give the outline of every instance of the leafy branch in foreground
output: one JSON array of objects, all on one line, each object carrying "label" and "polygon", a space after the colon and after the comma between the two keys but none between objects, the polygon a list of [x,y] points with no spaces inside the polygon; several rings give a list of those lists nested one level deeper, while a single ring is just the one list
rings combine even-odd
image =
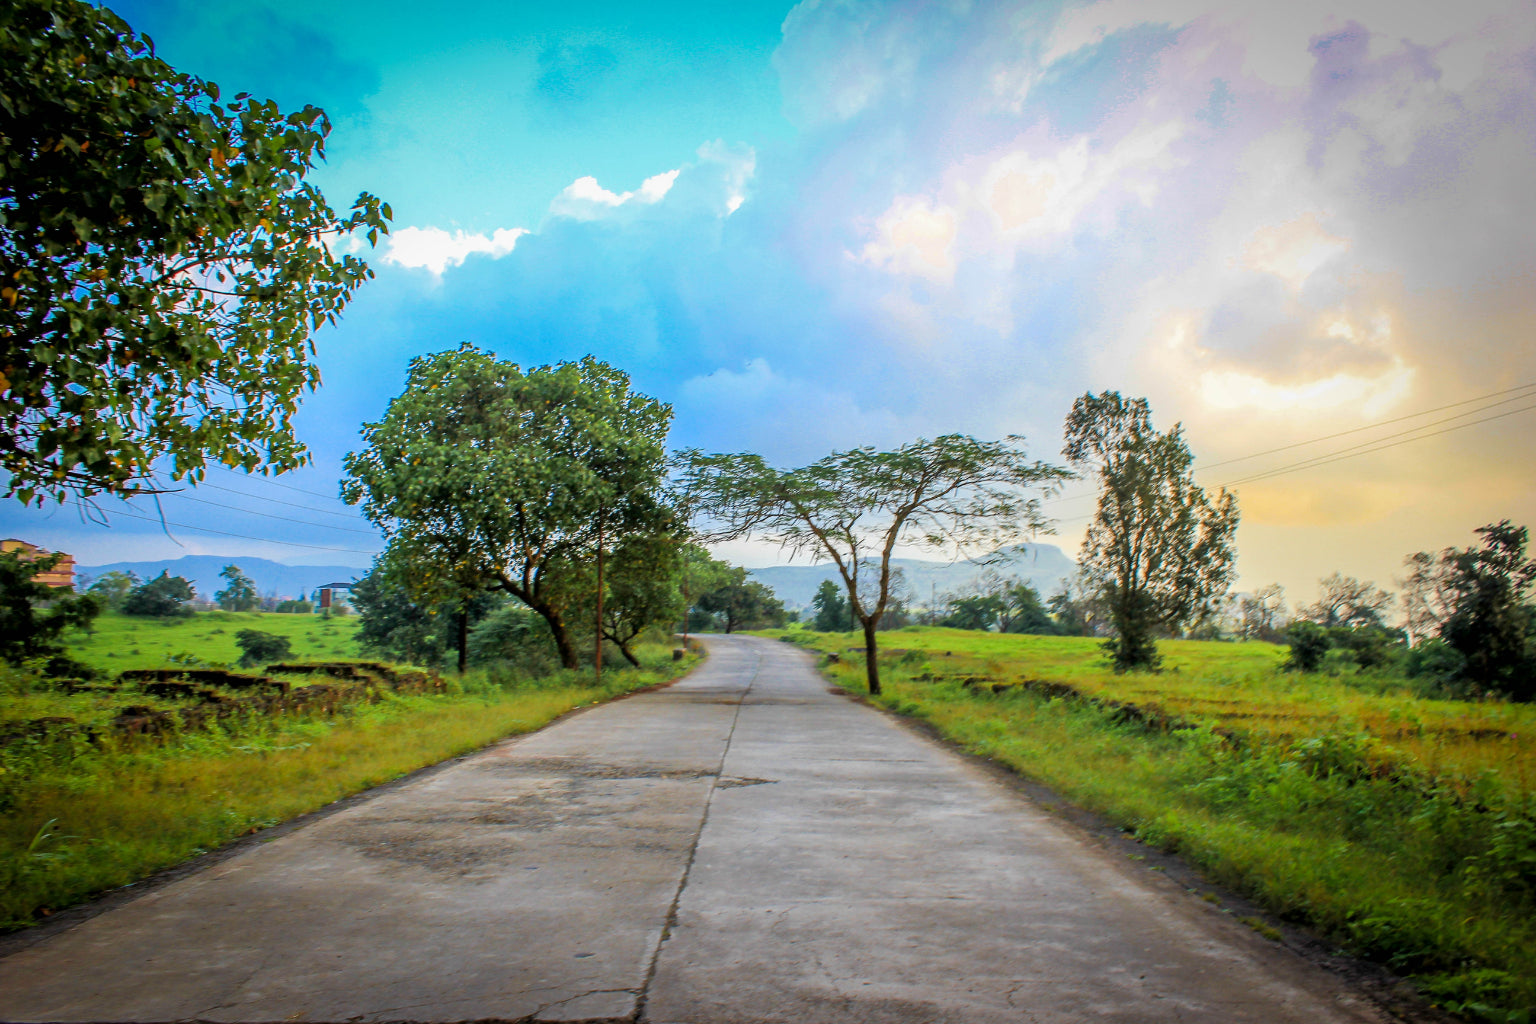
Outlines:
[{"label": "leafy branch in foreground", "polygon": [[792,554],[832,560],[847,591],[850,610],[864,630],[869,691],[880,693],[876,629],[892,598],[890,558],[900,544],[916,544],[955,552],[995,547],[1048,528],[1032,490],[1052,491],[1070,472],[1026,457],[1020,436],[991,442],[953,433],[930,440],[920,439],[888,452],[868,447],[836,452],[800,469],[777,470],[755,454],[680,453],[680,480],[712,541],[756,535],[777,542]]},{"label": "leafy branch in foreground", "polygon": [[340,218],[305,176],[322,158],[330,124],[321,110],[311,106],[285,116],[274,103],[241,95],[222,103],[217,85],[176,71],[112,12],[75,0],[15,0],[0,6],[0,466],[8,475],[7,494],[29,504],[97,494],[153,492],[155,462],[169,456],[172,479],[200,478],[208,461],[251,470],[296,468],[308,458],[290,423],[302,394],[319,383],[310,334],[337,317],[370,271],[362,259],[335,251],[353,232],[386,233],[390,208],[366,193]]}]

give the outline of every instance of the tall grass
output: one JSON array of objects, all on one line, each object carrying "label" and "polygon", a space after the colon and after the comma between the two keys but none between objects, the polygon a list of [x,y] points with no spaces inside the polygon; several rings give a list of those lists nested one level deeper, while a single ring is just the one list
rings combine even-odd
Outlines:
[{"label": "tall grass", "polygon": [[588,673],[561,672],[535,681],[492,667],[453,681],[448,695],[386,695],[376,704],[357,704],[335,717],[286,716],[245,721],[209,731],[182,735],[163,745],[115,747],[33,745],[10,756],[9,806],[0,820],[0,928],[13,929],[33,923],[38,917],[333,801],[508,736],[535,730],[571,709],[674,678],[694,661],[672,662],[667,648],[641,648],[645,668],[607,671],[599,688]]},{"label": "tall grass", "polygon": [[[885,634],[881,705],[923,719],[965,748],[1046,783],[1079,804],[1102,813],[1148,842],[1180,853],[1213,879],[1245,893],[1287,919],[1304,923],[1415,978],[1426,992],[1453,1011],[1490,1022],[1527,1022],[1536,1008],[1536,805],[1528,734],[1536,730],[1536,710],[1525,706],[1424,700],[1387,681],[1280,673],[1278,653],[1267,645],[1167,644],[1168,673],[1116,676],[1083,640],[918,630]],[[853,693],[863,692],[862,658],[852,637],[800,634],[796,638],[840,659],[824,665],[832,678]],[[1069,682],[1077,698],[1038,682]],[[1185,726],[1149,729],[1148,719]]]}]

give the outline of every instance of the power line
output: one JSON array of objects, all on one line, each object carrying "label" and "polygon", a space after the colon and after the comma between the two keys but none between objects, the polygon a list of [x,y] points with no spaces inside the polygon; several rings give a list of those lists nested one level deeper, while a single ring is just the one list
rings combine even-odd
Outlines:
[{"label": "power line", "polygon": [[1457,424],[1444,429],[1385,443],[1380,443],[1402,434],[1390,435],[1377,441],[1364,443],[1287,466],[1263,472],[1221,485],[1223,487],[1232,487],[1360,456],[1396,447],[1416,441],[1438,436],[1468,427],[1508,417],[1536,409],[1535,404],[1480,419]]},{"label": "power line", "polygon": [[231,487],[225,487],[205,481],[197,485],[198,491],[205,487],[209,487],[227,494],[238,494],[242,497],[252,497],[259,502],[270,502],[274,505],[286,505],[290,508],[299,508],[326,516],[340,516],[344,519],[356,520],[357,513],[339,513],[328,508],[316,508],[311,505],[302,505],[297,502],[287,502],[279,497],[268,497],[263,494],[253,494],[248,491],[238,491]]},{"label": "power line", "polygon": [[[1217,485],[1222,488],[1230,488],[1370,454],[1526,412],[1536,410],[1536,403],[1475,420],[1454,424],[1443,429],[1423,433],[1427,428],[1447,423],[1494,408],[1507,402],[1521,400],[1517,398],[1491,404],[1477,410],[1425,424],[1406,430],[1273,469]],[[1091,514],[1055,520],[1059,523],[1071,523],[1093,518]],[[1213,465],[1223,465],[1253,457],[1246,456]],[[1401,417],[1396,420],[1389,420],[1372,426],[1379,426],[1413,417]],[[1371,428],[1357,428],[1357,430],[1342,432],[1334,437]],[[1079,500],[1083,497],[1097,497],[1097,495],[1084,495],[1077,498],[1057,500]],[[1285,449],[1274,449],[1268,452],[1258,454],[1266,454]],[[1498,392],[1490,398],[1508,392]],[[1529,398],[1534,396],[1524,395],[1520,398]],[[1424,414],[1439,410],[1427,410]],[[1299,442],[1305,444],[1314,442]]]},{"label": "power line", "polygon": [[289,517],[246,509],[223,503],[200,498],[184,493],[178,493],[177,497],[202,504],[235,511],[245,514],[259,516],[317,528],[347,532],[352,532],[372,536],[376,535],[375,531],[357,529],[348,527],[314,523]]},{"label": "power line", "polygon": [[102,510],[103,515],[119,515],[131,518],[194,531],[283,546],[374,555],[379,552],[374,551],[308,544],[257,537],[174,522],[120,510],[109,512]]},{"label": "power line", "polygon": [[[1399,424],[1406,419],[1415,419],[1462,405],[1470,405],[1503,395],[1513,395],[1514,391],[1527,391],[1536,386],[1536,380],[1527,384],[1523,384],[1500,391],[1491,391],[1486,395],[1480,395],[1476,398],[1469,398],[1461,402],[1451,402],[1447,405],[1440,405],[1403,416],[1395,416],[1391,419],[1384,419],[1359,427],[1353,427],[1348,430],[1339,430],[1338,433],[1322,434],[1321,438],[1313,438],[1308,441],[1300,441],[1287,445],[1281,445],[1277,448],[1267,448],[1263,451],[1256,451],[1252,454],[1242,454],[1234,459],[1224,459],[1220,462],[1210,462],[1202,467],[1206,470],[1212,470],[1220,465],[1231,465],[1235,462],[1245,462],[1267,454],[1274,454],[1278,451],[1289,451],[1293,448],[1303,448],[1310,444],[1316,444],[1320,441],[1332,441],[1336,438],[1341,438],[1391,424]],[[1440,422],[1449,422],[1462,416],[1474,416],[1485,410],[1529,398],[1531,395],[1520,395],[1494,404],[1468,411],[1457,416],[1448,416]],[[1422,427],[1416,427],[1412,430],[1418,430]],[[1425,428],[1431,424],[1424,424]]]},{"label": "power line", "polygon": [[[276,480],[269,477],[262,477],[268,484],[306,495],[340,503],[341,499],[335,495],[330,495],[299,488]],[[241,474],[222,466],[213,467],[237,477],[250,478],[252,474]]]},{"label": "power line", "polygon": [[[1498,406],[1531,398],[1530,389],[1536,388],[1536,381],[1515,387],[1353,428],[1197,467],[1199,472],[1366,431],[1450,409],[1520,392],[1527,392],[1473,410],[1390,434],[1347,448],[1306,459],[1292,466],[1268,470],[1219,486],[1228,487],[1307,467],[1310,463],[1324,464],[1328,461],[1339,461],[1333,456],[1350,457],[1342,454],[1358,448],[1370,450],[1358,452],[1363,455],[1382,448],[1373,447],[1381,442],[1417,433],[1427,428],[1484,412]],[[1097,498],[1096,492],[1043,500],[1042,505],[1056,505]],[[1529,406],[1502,414],[1448,428],[1454,430],[1525,411]],[[1057,521],[1071,522],[1090,517],[1080,516]],[[1412,436],[1402,443],[1420,439]],[[1421,437],[1430,437],[1438,434],[1425,434]]]}]

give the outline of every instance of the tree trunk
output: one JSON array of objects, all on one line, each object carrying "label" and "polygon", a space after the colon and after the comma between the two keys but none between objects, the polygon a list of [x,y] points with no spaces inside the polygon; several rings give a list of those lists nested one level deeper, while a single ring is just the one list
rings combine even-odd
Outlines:
[{"label": "tree trunk", "polygon": [[467,664],[468,606],[462,604],[458,614],[457,631],[457,671],[460,676],[465,675]]},{"label": "tree trunk", "polygon": [[868,692],[872,695],[880,695],[882,691],[880,684],[877,649],[876,628],[878,619],[873,616],[863,619],[863,628],[865,640],[866,662],[866,671],[868,687]]},{"label": "tree trunk", "polygon": [[640,668],[641,664],[626,643],[616,643],[620,651],[627,661],[635,668]]},{"label": "tree trunk", "polygon": [[597,684],[601,685],[603,644],[603,533],[602,516],[600,511],[598,520],[596,563],[596,586],[595,599],[596,607],[595,622],[594,677]]}]

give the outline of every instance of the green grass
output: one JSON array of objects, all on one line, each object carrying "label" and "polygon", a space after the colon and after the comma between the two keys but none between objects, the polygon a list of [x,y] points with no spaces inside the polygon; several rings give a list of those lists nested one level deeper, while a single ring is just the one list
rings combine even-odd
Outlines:
[{"label": "green grass", "polygon": [[190,656],[205,664],[234,664],[242,656],[234,637],[242,629],[252,629],[290,638],[293,660],[336,660],[362,657],[354,638],[360,620],[355,616],[324,617],[314,614],[240,613],[216,611],[195,613],[187,618],[160,619],[109,614],[100,615],[89,632],[78,632],[70,638],[70,656],[111,675],[129,669],[156,668]]},{"label": "green grass", "polygon": [[[1179,852],[1214,880],[1241,891],[1287,919],[1308,924],[1345,945],[1410,975],[1440,1004],[1474,1019],[1498,1022],[1528,1021],[1536,1005],[1536,797],[1532,790],[1536,707],[1426,700],[1388,679],[1297,675],[1277,670],[1284,651],[1267,644],[1163,643],[1167,672],[1114,675],[1094,640],[996,635],[923,628],[882,633],[883,707],[926,720],[959,745],[1041,781],[1163,848]],[[860,637],[793,632],[788,636],[841,659],[825,666],[832,679],[856,694],[865,689]],[[1153,729],[1108,702],[1133,705],[1189,727]],[[1019,682],[1067,683],[1080,697],[1053,695]]]},{"label": "green grass", "polygon": [[245,835],[410,772],[481,747],[500,738],[537,729],[571,709],[668,680],[691,667],[695,659],[673,663],[668,647],[641,648],[644,670],[606,670],[601,688],[592,685],[589,673],[560,673],[534,682],[474,671],[444,695],[385,696],[378,704],[357,704],[335,717],[286,716],[244,723],[235,729],[183,735],[164,745],[142,745],[125,749],[40,747],[8,758],[9,784],[0,788],[9,803],[0,817],[0,929],[20,928],[55,910],[124,884]]}]

